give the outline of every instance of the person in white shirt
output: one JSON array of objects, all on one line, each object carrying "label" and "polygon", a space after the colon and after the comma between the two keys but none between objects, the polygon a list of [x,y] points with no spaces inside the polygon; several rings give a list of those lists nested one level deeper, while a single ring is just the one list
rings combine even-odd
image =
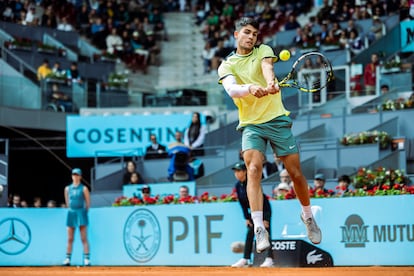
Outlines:
[{"label": "person in white shirt", "polygon": [[122,52],[123,50],[123,41],[120,35],[118,35],[117,30],[116,28],[112,28],[111,31],[111,32],[106,38],[107,53],[113,54],[116,52]]},{"label": "person in white shirt", "polygon": [[66,17],[63,17],[57,27],[57,30],[64,31],[73,31],[73,26],[70,24],[69,23]]}]

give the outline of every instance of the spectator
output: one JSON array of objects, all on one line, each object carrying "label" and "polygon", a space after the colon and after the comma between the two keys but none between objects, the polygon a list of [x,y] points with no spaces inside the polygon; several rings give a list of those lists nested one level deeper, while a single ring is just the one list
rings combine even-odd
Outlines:
[{"label": "spectator", "polygon": [[338,41],[340,48],[344,49],[345,48],[350,47],[348,39],[348,37],[347,33],[343,30],[340,34],[339,39],[338,37]]},{"label": "spectator", "polygon": [[190,125],[185,131],[184,136],[184,144],[191,148],[191,150],[195,152],[193,153],[197,156],[204,155],[204,149],[203,149],[205,137],[207,130],[204,124],[201,123],[201,116],[199,112],[193,112],[192,117]]},{"label": "spectator", "polygon": [[6,6],[3,11],[2,16],[2,20],[8,22],[13,22],[14,20],[14,14],[12,8],[10,6]]},{"label": "spectator", "polygon": [[100,49],[105,49],[106,47],[105,39],[107,34],[106,30],[107,32],[106,26],[103,22],[101,17],[98,16],[91,20],[93,20],[91,26],[90,24],[90,28],[92,43]]},{"label": "spectator", "polygon": [[88,213],[90,206],[90,193],[87,187],[81,183],[82,177],[82,171],[78,168],[72,169],[72,183],[65,187],[64,193],[65,199],[65,203],[68,208],[67,218],[66,222],[67,228],[67,238],[68,236],[67,244],[66,257],[62,265],[69,266],[71,262],[72,251],[75,231],[76,228],[79,228],[83,249],[84,256],[83,265],[86,266],[91,266],[90,260],[89,243],[87,237]]},{"label": "spectator", "polygon": [[280,181],[281,183],[285,183],[289,184],[290,188],[290,190],[293,190],[293,184],[290,176],[287,170],[285,169],[284,169],[280,171],[279,175]]},{"label": "spectator", "polygon": [[139,178],[142,179],[141,175],[137,172],[137,169],[135,161],[129,160],[126,165],[125,171],[123,175],[122,182],[122,184],[125,184],[130,183],[132,173],[138,173]]},{"label": "spectator", "polygon": [[187,146],[184,143],[182,135],[182,132],[178,131],[176,131],[175,134],[175,141],[170,143],[168,146],[168,148],[169,150],[174,147],[178,145]]},{"label": "spectator", "polygon": [[132,35],[132,39],[130,40],[131,48],[134,54],[133,56],[133,60],[131,64],[134,70],[141,68],[143,69],[144,73],[146,73],[147,66],[147,62],[149,57],[149,51],[144,48],[145,43],[146,39],[146,34],[143,32],[134,31]]},{"label": "spectator", "polygon": [[57,204],[55,200],[49,200],[47,203],[47,208],[56,208],[57,206]]},{"label": "spectator", "polygon": [[155,134],[151,134],[150,136],[151,144],[146,148],[145,159],[152,159],[163,158],[167,157],[167,151],[165,146],[161,144],[158,143],[157,138]]},{"label": "spectator", "polygon": [[24,20],[25,24],[23,25],[31,25],[35,26],[38,21],[36,18],[36,8],[33,6],[31,6],[26,13],[26,15]]},{"label": "spectator", "polygon": [[361,38],[358,36],[356,31],[355,30],[350,30],[348,42],[347,44],[351,52],[352,56],[358,55],[360,53],[365,49],[364,44]]},{"label": "spectator", "polygon": [[193,169],[194,173],[194,178],[197,179],[204,176],[204,165],[202,161],[195,156],[193,151],[191,151],[190,154],[189,164],[192,169]]},{"label": "spectator", "polygon": [[74,104],[72,103],[72,99],[70,96],[63,92],[59,90],[59,86],[57,83],[53,83],[51,87],[51,91],[48,92],[49,101],[48,106],[50,109],[55,111],[70,112],[74,110]]},{"label": "spectator", "polygon": [[52,71],[49,65],[49,63],[48,59],[44,59],[42,64],[38,67],[37,72],[37,76],[39,81],[46,79],[48,75],[52,73]]},{"label": "spectator", "polygon": [[42,202],[41,197],[35,197],[33,201],[33,207],[38,208],[42,207]]},{"label": "spectator", "polygon": [[180,203],[184,203],[189,202],[191,201],[192,197],[189,193],[189,187],[186,185],[181,185],[179,189],[179,195],[178,200]]},{"label": "spectator", "polygon": [[364,80],[365,90],[367,95],[371,95],[375,94],[376,86],[376,69],[379,65],[379,59],[378,54],[374,53],[371,56],[371,62],[367,64],[366,65],[364,69]]},{"label": "spectator", "polygon": [[124,53],[124,57],[123,58],[124,62],[128,63],[129,62],[127,58],[130,57],[133,52],[133,49],[131,43],[131,39],[132,39],[131,35],[128,30],[124,29],[123,29],[120,36],[123,42],[123,45],[122,45]]},{"label": "spectator", "polygon": [[24,26],[27,25],[26,18],[26,12],[25,10],[21,10],[18,17],[17,18],[17,23]]},{"label": "spectator", "polygon": [[19,194],[14,194],[12,197],[9,207],[14,208],[18,208],[22,207],[21,202],[22,199],[21,198]]},{"label": "spectator", "polygon": [[294,30],[298,28],[301,28],[301,26],[297,20],[296,16],[292,13],[288,16],[288,19],[284,26],[284,30],[286,31],[290,30]]},{"label": "spectator", "polygon": [[53,11],[53,7],[54,6],[51,5],[47,6],[41,18],[41,25],[42,27],[46,27],[54,29],[57,28],[57,21]]},{"label": "spectator", "polygon": [[129,182],[127,183],[132,184],[144,184],[144,182],[142,178],[138,172],[132,172],[130,178]]},{"label": "spectator", "polygon": [[211,42],[209,41],[208,40],[205,44],[203,51],[201,56],[203,60],[204,69],[204,73],[206,74],[210,73],[210,72],[212,68],[212,61],[214,57],[215,52],[215,48],[211,47]]},{"label": "spectator", "polygon": [[169,147],[168,151],[168,155],[171,157],[168,169],[168,179],[171,181],[190,181],[194,180],[194,172],[193,168],[189,164],[189,160],[191,149],[183,143],[177,142]]},{"label": "spectator", "polygon": [[121,57],[123,54],[123,49],[124,51],[123,45],[123,41],[120,35],[118,35],[117,30],[116,28],[112,28],[111,31],[111,32],[106,38],[106,51],[110,54],[115,54],[116,56]]},{"label": "spectator", "polygon": [[382,84],[380,88],[381,92],[381,94],[385,94],[389,92],[389,86],[386,84]]},{"label": "spectator", "polygon": [[217,48],[216,46],[214,56],[212,59],[211,65],[211,69],[216,71],[218,68],[221,62],[231,53],[232,49],[224,46],[224,39],[220,38],[217,43]]},{"label": "spectator", "polygon": [[76,62],[72,62],[69,69],[67,71],[67,75],[68,79],[69,79],[73,82],[78,83],[82,83],[83,81],[81,77],[79,72],[77,63]]},{"label": "spectator", "polygon": [[316,196],[328,197],[334,195],[334,191],[326,189],[325,186],[326,181],[325,178],[324,174],[319,173],[315,175],[314,180],[314,186],[309,191],[311,195]]},{"label": "spectator", "polygon": [[341,196],[343,196],[350,192],[349,187],[351,183],[351,180],[349,176],[347,175],[341,175],[338,179],[338,185],[336,188],[336,195]]},{"label": "spectator", "polygon": [[58,77],[65,76],[67,72],[66,71],[66,70],[62,68],[60,62],[56,61],[53,66],[52,69],[52,73],[56,76]]},{"label": "spectator", "polygon": [[27,201],[25,200],[21,200],[20,204],[22,208],[26,208],[29,207]]},{"label": "spectator", "polygon": [[280,182],[273,190],[273,198],[278,199],[286,199],[286,197],[289,193],[291,189],[290,188],[289,184],[284,182]]},{"label": "spectator", "polygon": [[[243,258],[242,258],[231,266],[234,267],[248,267],[251,258],[254,235],[254,228],[253,223],[250,212],[250,207],[248,198],[247,193],[247,169],[245,163],[241,161],[237,163],[232,167],[236,181],[235,188],[239,203],[242,209],[243,215],[246,222],[247,230],[245,241],[245,245],[243,254]],[[266,195],[263,193],[263,222],[265,227],[269,234],[269,242],[271,242],[270,232],[271,210],[269,201]],[[264,262],[259,266],[264,267],[272,267],[273,265],[272,251],[271,247],[266,250],[266,257]]]},{"label": "spectator", "polygon": [[149,31],[148,30],[146,39],[144,43],[144,49],[148,51],[149,54],[146,63],[150,65],[160,65],[160,61],[159,56],[160,52],[160,48],[155,38],[153,31]]},{"label": "spectator", "polygon": [[359,36],[363,31],[361,27],[355,23],[355,20],[351,19],[350,18],[347,22],[347,27],[346,25],[345,30],[349,37],[350,32],[353,31],[355,32],[356,36]]},{"label": "spectator", "polygon": [[90,15],[90,11],[88,5],[85,3],[84,3],[81,8],[76,14],[76,27],[79,31],[81,35],[86,35],[88,38],[91,34],[91,29],[89,17]]},{"label": "spectator", "polygon": [[151,190],[150,186],[146,185],[144,185],[141,190],[141,197],[144,201],[147,197],[148,199],[151,195]]},{"label": "spectator", "polygon": [[378,16],[373,16],[372,19],[372,26],[370,27],[368,35],[369,43],[371,43],[379,39],[383,36],[383,31],[385,27],[384,24]]},{"label": "spectator", "polygon": [[151,23],[154,27],[154,31],[158,41],[162,39],[166,41],[168,40],[168,35],[167,31],[165,27],[163,16],[159,8],[158,8],[154,6],[152,10],[151,12],[150,10],[148,17],[150,25]]},{"label": "spectator", "polygon": [[62,31],[67,31],[65,32],[73,31],[74,29],[72,25],[68,22],[68,18],[65,16],[63,16],[57,27],[57,30]]},{"label": "spectator", "polygon": [[149,22],[149,20],[148,16],[145,16],[143,19],[142,23],[141,23],[143,31],[147,34],[154,31],[154,25]]},{"label": "spectator", "polygon": [[277,171],[282,171],[284,169],[284,165],[282,160],[274,153],[273,152],[274,163],[277,169]]},{"label": "spectator", "polygon": [[277,172],[277,168],[275,163],[269,162],[266,155],[264,155],[263,163],[262,178],[266,178],[273,174],[273,173]]}]

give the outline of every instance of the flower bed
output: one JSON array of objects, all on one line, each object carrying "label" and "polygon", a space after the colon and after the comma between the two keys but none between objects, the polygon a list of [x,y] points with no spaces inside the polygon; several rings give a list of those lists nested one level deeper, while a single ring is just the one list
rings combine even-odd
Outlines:
[{"label": "flower bed", "polygon": [[390,144],[392,140],[390,136],[387,132],[383,131],[362,131],[364,132],[346,134],[345,136],[340,139],[340,143],[345,146],[352,145],[368,144],[375,143],[379,143],[382,149],[383,148],[387,148]]},{"label": "flower bed", "polygon": [[115,73],[111,73],[108,78],[108,83],[107,81],[106,87],[109,89],[126,89],[128,88],[129,80],[127,75],[125,74]]},{"label": "flower bed", "polygon": [[6,48],[13,50],[13,49],[20,50],[30,51],[32,50],[33,42],[32,40],[27,38],[22,38],[18,37],[11,41],[5,41],[4,44]]},{"label": "flower bed", "polygon": [[[337,191],[329,190],[325,192],[310,193],[311,198],[327,198],[350,197],[377,196],[408,195],[414,195],[414,186],[410,186],[410,180],[402,170],[391,169],[387,169],[383,167],[379,167],[374,170],[366,168],[360,168],[355,176],[353,176],[351,185],[356,189],[339,193],[339,187],[335,187]],[[231,194],[224,194],[218,197],[205,192],[199,196],[191,196],[181,199],[174,195],[148,197],[140,198],[136,196],[130,198],[123,196],[116,198],[112,206],[158,205],[161,204],[181,204],[204,203],[227,202],[234,202],[238,201],[237,195],[234,188]],[[268,196],[268,200],[287,200],[297,198],[293,192],[290,192],[285,195],[274,198]]]},{"label": "flower bed", "polygon": [[389,99],[387,100],[378,107],[378,109],[385,111],[392,111],[396,110],[409,109],[414,108],[414,101],[413,97],[411,97],[407,99],[402,98],[398,98],[393,100]]},{"label": "flower bed", "polygon": [[132,197],[121,196],[115,199],[115,201],[111,206],[123,206],[146,205],[173,204],[183,204],[202,203],[223,202],[227,202],[238,201],[237,196],[234,190],[230,195],[224,194],[219,197],[212,195],[211,196],[208,192],[204,192],[200,197],[194,196],[189,196],[181,199],[174,195],[167,195],[163,197],[157,195],[153,197],[145,197],[141,198],[136,196]]}]

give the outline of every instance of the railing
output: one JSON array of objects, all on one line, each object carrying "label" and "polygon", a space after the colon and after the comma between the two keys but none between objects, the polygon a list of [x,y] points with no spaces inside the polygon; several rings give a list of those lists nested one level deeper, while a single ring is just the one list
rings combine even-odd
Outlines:
[{"label": "railing", "polygon": [[57,48],[61,48],[65,50],[66,52],[66,56],[68,60],[76,62],[77,60],[78,62],[78,55],[73,51],[69,48],[67,47],[61,42],[55,38],[50,35],[45,33],[43,37],[43,43],[56,46]]},{"label": "railing", "polygon": [[9,140],[0,138],[0,185],[8,185],[8,164],[9,146]]}]

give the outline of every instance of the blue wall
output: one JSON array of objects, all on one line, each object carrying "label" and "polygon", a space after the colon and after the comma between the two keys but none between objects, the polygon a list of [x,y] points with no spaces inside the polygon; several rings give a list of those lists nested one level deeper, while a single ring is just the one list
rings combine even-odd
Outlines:
[{"label": "blue wall", "polygon": [[[230,203],[212,203],[185,205],[160,205],[137,207],[112,207],[91,209],[89,233],[92,265],[155,266],[161,265],[188,266],[228,266],[242,256],[231,252],[230,244],[235,241],[244,241],[245,227],[239,202]],[[414,196],[380,196],[374,197],[323,199],[314,199],[315,216],[323,232],[323,241],[317,247],[315,255],[323,250],[331,255],[336,266],[392,265],[397,266],[414,265],[412,254],[414,250],[414,212],[406,212],[414,203]],[[65,255],[66,246],[65,209],[18,209],[2,208],[0,212],[0,266],[39,266],[60,265]],[[272,221],[272,240],[307,240],[304,227],[299,218],[300,208],[297,200],[271,201],[273,214]],[[74,246],[73,265],[81,264],[82,257],[79,233],[77,233]],[[283,254],[285,250],[273,243],[279,254]]]}]

